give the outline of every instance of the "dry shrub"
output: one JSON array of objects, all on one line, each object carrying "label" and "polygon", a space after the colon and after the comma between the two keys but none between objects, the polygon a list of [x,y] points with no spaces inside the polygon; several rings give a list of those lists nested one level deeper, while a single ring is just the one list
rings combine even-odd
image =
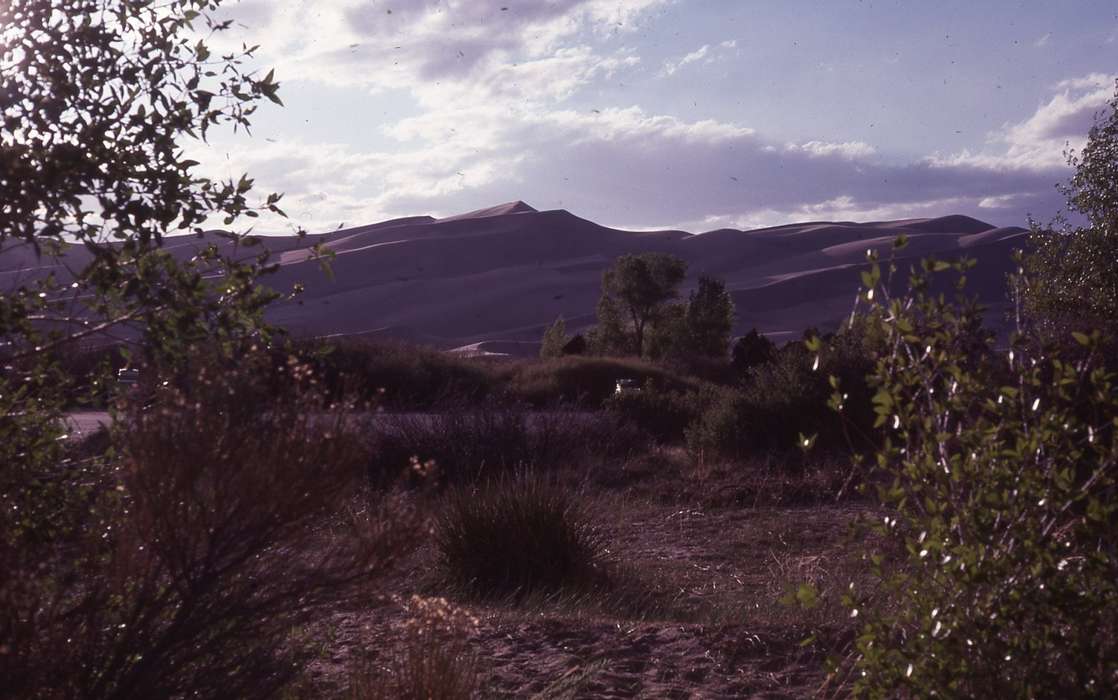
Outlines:
[{"label": "dry shrub", "polygon": [[118,454],[100,468],[96,483],[73,484],[94,494],[81,527],[36,552],[20,551],[7,575],[23,581],[21,586],[0,585],[4,608],[0,621],[5,653],[0,656],[0,685],[16,695],[31,697],[268,697],[297,677],[310,654],[292,638],[292,631],[364,592],[405,547],[404,519],[396,517],[386,499],[378,504],[356,496],[365,454],[351,431],[347,407],[326,404],[306,368],[294,362],[283,370],[290,390],[268,403],[255,403],[275,380],[264,357],[249,357],[230,363],[195,357],[192,368],[161,389],[153,408],[130,407],[114,428]]},{"label": "dry shrub", "polygon": [[488,599],[501,598],[522,598],[530,594],[593,589],[607,583],[603,563],[605,544],[598,528],[592,524],[580,504],[566,492],[542,479],[519,475],[495,480],[480,488],[460,489],[449,494],[435,525],[434,540],[441,574],[447,587],[465,595]]},{"label": "dry shrub", "polygon": [[462,637],[478,625],[476,618],[442,598],[412,596],[406,605],[409,617],[399,632],[404,644],[395,654],[387,667],[379,668],[367,659],[359,660],[351,671],[349,697],[354,700],[468,700],[476,696],[479,682],[476,658],[469,651]]},{"label": "dry shrub", "polygon": [[434,414],[383,414],[376,417],[370,430],[373,442],[368,472],[374,484],[394,479],[411,464],[434,462],[439,478],[448,483],[462,483],[507,473],[523,468],[554,469],[564,465],[624,459],[647,446],[648,439],[631,425],[612,415],[559,409],[544,412],[531,411],[522,406],[483,406],[461,407]]}]

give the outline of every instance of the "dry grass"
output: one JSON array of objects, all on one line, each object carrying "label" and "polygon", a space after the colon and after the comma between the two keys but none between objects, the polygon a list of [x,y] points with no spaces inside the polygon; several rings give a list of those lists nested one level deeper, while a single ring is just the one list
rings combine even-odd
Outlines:
[{"label": "dry grass", "polygon": [[407,616],[398,627],[397,634],[404,642],[387,663],[376,664],[367,659],[359,659],[353,664],[349,676],[349,697],[353,700],[467,700],[477,696],[479,689],[477,660],[463,641],[464,635],[477,625],[477,620],[468,613],[444,599],[412,596],[403,606]]},{"label": "dry grass", "polygon": [[462,594],[483,599],[518,598],[538,592],[549,594],[561,591],[585,591],[604,586],[607,580],[602,564],[604,543],[595,524],[589,520],[581,505],[561,488],[541,478],[518,475],[490,481],[479,488],[459,489],[449,494],[438,514],[433,537],[444,585]]}]

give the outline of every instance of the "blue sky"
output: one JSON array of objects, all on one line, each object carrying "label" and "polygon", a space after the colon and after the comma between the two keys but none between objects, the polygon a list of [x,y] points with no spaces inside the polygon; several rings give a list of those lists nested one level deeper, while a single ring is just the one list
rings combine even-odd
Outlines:
[{"label": "blue sky", "polygon": [[744,228],[806,220],[883,219],[966,213],[1002,225],[1023,224],[1027,214],[1049,218],[1063,202],[1053,186],[1068,177],[1063,150],[1080,147],[1093,116],[1113,94],[1118,65],[1118,7],[1112,2],[763,2],[720,0],[240,0],[223,10],[236,21],[226,39],[261,44],[260,64],[275,69],[286,108],[261,108],[252,138],[218,138],[203,158],[213,174],[251,173],[262,189],[283,191],[291,219],[315,231],[416,214],[446,215],[520,198],[542,209],[563,207],[607,225],[636,228],[677,227],[698,232],[724,226]]}]

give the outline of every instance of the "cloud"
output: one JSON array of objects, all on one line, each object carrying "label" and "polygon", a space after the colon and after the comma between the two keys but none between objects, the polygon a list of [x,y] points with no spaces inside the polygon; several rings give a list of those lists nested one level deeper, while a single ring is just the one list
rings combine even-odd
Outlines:
[{"label": "cloud", "polygon": [[968,165],[894,164],[882,161],[867,144],[811,142],[782,147],[747,126],[712,120],[688,120],[649,113],[639,107],[609,108],[599,112],[528,108],[510,112],[502,106],[474,104],[467,110],[435,110],[397,123],[387,134],[408,146],[393,153],[353,153],[343,144],[279,144],[230,152],[230,160],[255,174],[262,189],[287,191],[286,208],[300,222],[316,230],[413,214],[449,215],[496,202],[523,199],[540,208],[569,208],[578,214],[610,225],[639,227],[676,226],[702,231],[710,218],[759,226],[805,219],[885,219],[957,212],[997,216],[996,223],[1024,223],[1025,213],[1058,204],[1053,186],[1060,173],[1023,171],[992,172]]},{"label": "cloud", "polygon": [[1037,48],[1043,48],[1049,45],[1050,40],[1052,35],[1051,32],[1047,32],[1038,38],[1033,42],[1033,46]]},{"label": "cloud", "polygon": [[857,141],[834,143],[815,140],[799,144],[791,143],[785,145],[785,150],[793,153],[797,152],[816,157],[839,156],[849,159],[863,159],[872,156],[876,153],[876,149],[872,146],[863,142]]},{"label": "cloud", "polygon": [[[995,131],[981,151],[940,154],[899,162],[862,141],[837,139],[776,140],[750,124],[651,112],[637,103],[605,104],[591,111],[580,97],[607,80],[623,80],[640,65],[641,56],[625,43],[648,12],[668,0],[550,0],[531,3],[494,0],[305,3],[294,0],[245,0],[232,8],[241,21],[262,27],[281,81],[295,79],[371,93],[402,89],[413,100],[406,117],[376,128],[389,147],[358,148],[343,140],[315,144],[308,140],[213,147],[197,160],[218,164],[212,172],[227,176],[249,171],[263,191],[287,191],[284,206],[296,221],[315,231],[415,214],[446,215],[521,198],[540,208],[563,208],[610,225],[640,227],[677,226],[699,231],[721,225],[754,226],[808,219],[884,219],[964,212],[1000,224],[1024,223],[1026,213],[1049,213],[1062,203],[1053,185],[1066,178],[1064,144],[1081,144],[1093,115],[1113,92],[1113,75],[1093,74],[1062,81],[1031,116]],[[707,44],[663,65],[667,75],[729,57],[736,43]]]},{"label": "cloud", "polygon": [[492,70],[551,57],[559,50],[584,45],[595,38],[624,35],[638,28],[637,19],[648,10],[668,0],[552,0],[532,2],[511,2],[507,0],[410,0],[398,2],[369,2],[365,0],[323,0],[311,4],[298,0],[243,0],[223,12],[265,38],[265,59],[276,66],[279,79],[319,82],[341,87],[355,87],[373,92],[447,82],[492,84],[488,74]]},{"label": "cloud", "polygon": [[726,40],[714,46],[706,44],[675,61],[668,60],[664,62],[663,67],[659,74],[660,77],[671,76],[689,64],[701,62],[705,65],[713,63],[728,54],[731,50],[736,48],[736,40]]},{"label": "cloud", "polygon": [[971,167],[994,171],[1025,170],[1040,172],[1061,168],[1067,162],[1063,152],[1068,148],[1075,150],[1081,149],[1097,114],[1106,107],[1108,101],[1114,94],[1115,81],[1118,76],[1098,73],[1062,81],[1054,87],[1059,92],[1037,109],[1031,117],[1019,123],[1007,124],[987,139],[991,148],[979,153],[965,151],[947,156],[932,156],[928,162],[937,167]]}]

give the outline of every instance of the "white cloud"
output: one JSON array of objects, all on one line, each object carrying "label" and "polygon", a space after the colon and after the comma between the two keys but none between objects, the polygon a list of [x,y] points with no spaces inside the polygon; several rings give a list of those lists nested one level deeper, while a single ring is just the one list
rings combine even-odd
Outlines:
[{"label": "white cloud", "polygon": [[871,201],[861,201],[850,195],[841,195],[829,199],[786,208],[760,208],[741,214],[710,215],[699,221],[686,223],[685,227],[695,231],[707,231],[725,228],[747,230],[807,221],[854,221],[861,222],[933,217],[964,210],[975,205],[973,199],[962,197],[950,197],[941,199],[904,201],[885,204],[877,204]]},{"label": "white cloud", "polygon": [[730,51],[736,48],[736,40],[726,40],[714,46],[705,44],[675,61],[668,60],[664,62],[663,67],[659,74],[660,78],[673,75],[682,68],[690,64],[701,62],[708,65],[728,55]]},{"label": "white cloud", "polygon": [[1005,125],[987,140],[994,148],[978,153],[966,151],[946,156],[934,156],[928,159],[932,165],[939,167],[972,167],[995,171],[1016,170],[1047,171],[1061,168],[1066,164],[1065,149],[1079,150],[1085,143],[1087,134],[1097,113],[1106,107],[1108,101],[1114,94],[1115,80],[1117,76],[1097,73],[1062,81],[1055,86],[1059,92],[1037,109],[1031,117],[1019,123]]},{"label": "white cloud", "polygon": [[265,59],[276,66],[279,79],[312,81],[376,91],[439,82],[485,82],[487,72],[498,66],[516,65],[553,56],[558,50],[586,44],[587,38],[626,34],[636,28],[639,15],[668,0],[549,0],[545,2],[511,2],[507,0],[410,0],[398,3],[368,2],[364,0],[321,0],[312,4],[299,0],[243,0],[224,11],[264,40]]},{"label": "white cloud", "polygon": [[[1043,211],[1056,195],[1052,185],[1066,176],[1062,154],[1064,142],[1080,143],[1093,114],[1113,91],[1113,77],[1096,73],[1054,85],[1055,95],[1026,120],[1004,126],[979,153],[962,152],[903,164],[889,163],[867,142],[839,139],[773,140],[742,123],[653,113],[636,104],[607,104],[590,111],[574,97],[607,79],[624,80],[641,57],[614,38],[631,32],[646,11],[668,0],[553,0],[522,4],[497,0],[401,1],[389,16],[383,3],[244,0],[233,8],[243,22],[261,25],[281,82],[295,78],[366,92],[403,90],[414,100],[411,114],[379,128],[393,148],[361,150],[338,139],[328,143],[301,141],[213,149],[197,160],[221,165],[211,172],[228,176],[250,171],[262,191],[287,191],[284,205],[294,220],[315,231],[415,214],[445,215],[520,198],[540,208],[565,208],[607,224],[643,227],[677,225],[698,231],[722,225],[752,227],[805,219],[890,219],[958,212],[999,216],[999,222],[1021,222],[1026,211]],[[705,45],[665,65],[672,73],[729,57],[735,42]]]},{"label": "white cloud", "polygon": [[786,144],[785,150],[791,152],[799,152],[816,157],[839,156],[849,159],[867,158],[876,154],[876,149],[869,144],[858,141],[835,143],[814,140],[798,144],[792,143]]},{"label": "white cloud", "polygon": [[1013,206],[1019,199],[1018,194],[1011,194],[1007,195],[1001,195],[982,198],[978,203],[978,207],[984,209],[1003,209]]},{"label": "white cloud", "polygon": [[1043,48],[1049,45],[1050,40],[1052,35],[1051,32],[1047,32],[1038,38],[1033,42],[1033,46],[1037,48]]}]

